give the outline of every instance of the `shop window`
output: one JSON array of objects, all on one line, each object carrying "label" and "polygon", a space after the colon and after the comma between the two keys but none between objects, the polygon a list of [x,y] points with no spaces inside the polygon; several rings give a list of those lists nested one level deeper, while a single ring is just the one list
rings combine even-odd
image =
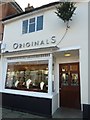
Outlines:
[{"label": "shop window", "polygon": [[12,63],[8,63],[7,70],[5,85],[5,88],[8,89],[24,90],[30,91],[41,92],[48,92],[48,61],[39,61],[37,62],[22,62]]},{"label": "shop window", "polygon": [[28,32],[28,20],[24,20],[23,22],[22,29],[22,33],[24,34]]}]

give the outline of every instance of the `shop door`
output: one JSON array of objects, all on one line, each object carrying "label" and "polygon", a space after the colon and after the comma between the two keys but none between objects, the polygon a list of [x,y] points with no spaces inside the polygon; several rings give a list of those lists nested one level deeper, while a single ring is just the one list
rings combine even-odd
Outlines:
[{"label": "shop door", "polygon": [[60,80],[59,84],[60,83],[59,87],[60,91],[60,106],[62,107],[73,108],[80,109],[80,84],[79,69],[79,63],[71,63],[69,64],[60,64],[59,66]]}]

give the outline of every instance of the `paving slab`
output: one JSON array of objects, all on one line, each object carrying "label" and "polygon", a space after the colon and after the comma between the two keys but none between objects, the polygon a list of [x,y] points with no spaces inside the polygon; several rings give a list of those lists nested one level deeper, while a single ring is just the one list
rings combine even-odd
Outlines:
[{"label": "paving slab", "polygon": [[[17,111],[12,110],[4,108],[2,108],[2,117],[4,120],[6,119],[4,118],[9,118],[7,119],[6,120],[10,119],[11,118],[17,118],[17,120],[19,119],[20,120],[20,119],[23,120],[31,118],[46,118],[41,116],[40,116],[28,113]],[[63,118],[61,119],[66,118],[77,118],[75,119],[79,118],[81,120],[83,118],[82,115],[82,111],[80,110],[71,109],[65,108],[59,108],[59,110],[58,108],[54,114],[53,114],[52,118]]]}]

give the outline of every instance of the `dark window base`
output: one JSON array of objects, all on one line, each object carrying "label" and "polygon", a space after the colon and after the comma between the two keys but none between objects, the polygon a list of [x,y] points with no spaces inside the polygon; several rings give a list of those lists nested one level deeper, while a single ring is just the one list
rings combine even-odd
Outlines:
[{"label": "dark window base", "polygon": [[85,119],[90,120],[90,105],[88,104],[84,104],[83,107],[83,119],[85,120],[87,120]]},{"label": "dark window base", "polygon": [[20,111],[27,112],[34,114],[43,116],[48,117],[52,117],[52,99],[44,98],[33,97],[21,95],[9,94],[5,93],[0,93],[1,94],[2,94],[2,107],[8,108],[11,109]]}]

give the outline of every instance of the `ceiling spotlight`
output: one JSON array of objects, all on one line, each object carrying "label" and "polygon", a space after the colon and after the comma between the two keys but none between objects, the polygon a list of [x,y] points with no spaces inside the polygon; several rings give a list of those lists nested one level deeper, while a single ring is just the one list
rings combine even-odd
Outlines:
[{"label": "ceiling spotlight", "polygon": [[70,57],[72,55],[69,53],[65,53],[64,56],[66,57]]}]

